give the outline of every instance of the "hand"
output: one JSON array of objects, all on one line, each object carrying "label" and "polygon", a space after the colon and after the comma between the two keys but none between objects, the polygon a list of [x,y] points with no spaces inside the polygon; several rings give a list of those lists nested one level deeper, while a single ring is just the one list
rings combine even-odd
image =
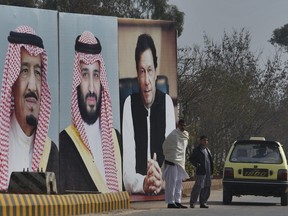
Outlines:
[{"label": "hand", "polygon": [[157,161],[157,156],[155,152],[152,159],[148,161],[147,171],[147,175],[145,176],[143,188],[144,188],[145,193],[149,193],[150,192],[156,194],[157,194],[161,191],[162,187],[162,182],[163,184],[162,177],[162,172],[160,167]]}]

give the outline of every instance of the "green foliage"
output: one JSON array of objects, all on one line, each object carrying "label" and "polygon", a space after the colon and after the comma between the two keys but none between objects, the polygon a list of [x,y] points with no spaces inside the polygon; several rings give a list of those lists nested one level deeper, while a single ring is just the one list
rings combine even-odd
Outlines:
[{"label": "green foliage", "polygon": [[149,19],[162,20],[166,20],[175,21],[177,26],[178,37],[182,34],[184,22],[184,13],[178,10],[177,6],[173,5],[169,5],[166,0],[148,0],[150,1],[144,0],[140,0],[131,2],[138,2],[135,4],[139,5],[137,7],[139,10],[140,14],[141,14],[139,18]]},{"label": "green foliage", "polygon": [[37,1],[38,5],[38,8],[47,9],[53,10],[57,10],[57,6],[58,2],[57,0],[39,0]]},{"label": "green foliage", "polygon": [[288,24],[286,24],[280,28],[275,29],[273,32],[272,37],[269,41],[270,43],[274,45],[277,44],[280,46],[285,48],[288,53]]},{"label": "green foliage", "polygon": [[36,7],[35,2],[34,0],[21,0],[23,1],[15,0],[0,0],[0,4],[7,5],[15,6],[26,7]]},{"label": "green foliage", "polygon": [[108,16],[114,16],[124,18],[152,19],[157,20],[167,20],[176,22],[178,37],[182,34],[183,30],[184,20],[184,13],[178,10],[177,6],[173,5],[169,5],[167,0],[100,0],[57,0],[25,0],[21,1],[15,0],[0,0],[0,4],[19,6],[31,7],[35,7],[44,9],[57,10],[63,12],[75,13],[84,14],[90,14]]},{"label": "green foliage", "polygon": [[185,169],[188,174],[190,178],[194,178],[196,169],[195,168],[189,161],[186,161],[185,165]]}]

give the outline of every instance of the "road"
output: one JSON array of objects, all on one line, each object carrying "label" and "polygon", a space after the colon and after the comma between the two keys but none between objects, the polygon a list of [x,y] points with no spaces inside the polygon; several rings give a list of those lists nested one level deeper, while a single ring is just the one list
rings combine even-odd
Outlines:
[{"label": "road", "polygon": [[[131,203],[131,208],[127,210],[122,210],[111,212],[99,214],[95,214],[95,216],[103,215],[116,215],[120,216],[122,215],[145,216],[150,216],[154,215],[161,216],[177,215],[182,216],[222,216],[288,216],[288,206],[280,206],[280,198],[268,197],[245,196],[239,197],[233,197],[232,204],[230,205],[222,205],[222,190],[212,190],[210,198],[208,202],[209,209],[200,209],[198,204],[194,209],[189,208],[185,209],[167,209],[167,205],[163,201],[143,202],[135,202]],[[183,204],[189,206],[189,197],[185,197],[182,201]]]}]

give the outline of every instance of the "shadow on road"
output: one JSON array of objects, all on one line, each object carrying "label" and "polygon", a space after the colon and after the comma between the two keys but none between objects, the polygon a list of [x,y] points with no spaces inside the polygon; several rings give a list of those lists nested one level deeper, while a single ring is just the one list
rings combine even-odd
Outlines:
[{"label": "shadow on road", "polygon": [[[272,206],[281,205],[276,203],[260,202],[247,202],[249,201],[245,202],[241,201],[242,202],[237,201],[233,202],[232,200],[232,203],[228,205],[225,205],[221,202],[223,201],[208,201],[208,205],[211,206],[223,206],[221,205],[226,206]],[[183,204],[187,206],[189,206],[189,202],[184,202]],[[199,205],[197,202],[196,206]]]}]

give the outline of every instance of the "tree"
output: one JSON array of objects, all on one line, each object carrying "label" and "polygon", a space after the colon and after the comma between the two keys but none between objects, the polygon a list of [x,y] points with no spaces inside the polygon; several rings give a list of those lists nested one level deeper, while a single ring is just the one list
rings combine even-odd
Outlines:
[{"label": "tree", "polygon": [[269,42],[274,45],[276,44],[280,46],[281,47],[285,48],[288,53],[288,24],[286,24],[280,28],[275,29],[273,32],[271,39],[270,38]]},{"label": "tree", "polygon": [[21,0],[23,1],[15,0],[0,0],[0,4],[6,5],[10,5],[24,7],[35,7],[35,1],[33,0]]},{"label": "tree", "polygon": [[[280,54],[276,53],[272,59],[268,59],[267,64],[263,70],[258,63],[261,54],[256,54],[250,50],[250,45],[251,37],[249,32],[244,29],[240,31],[233,30],[231,35],[224,32],[221,43],[216,43],[204,34],[204,46],[201,50],[199,46],[182,48],[178,48],[178,97],[180,113],[180,117],[186,119],[190,124],[188,129],[191,136],[191,140],[195,145],[200,134],[204,134],[208,135],[211,147],[215,160],[216,169],[220,172],[223,165],[223,159],[225,159],[231,143],[237,139],[249,139],[250,136],[264,136],[268,138],[275,139],[283,143],[287,140],[284,130],[279,130],[280,124],[283,129],[288,127],[287,120],[286,122],[280,119],[287,119],[287,107],[284,107],[284,100],[287,99],[287,65],[283,64]],[[277,126],[278,131],[273,128]]]},{"label": "tree", "polygon": [[178,38],[182,34],[183,30],[184,20],[184,13],[178,10],[177,6],[167,4],[168,0],[101,0],[35,0],[25,0],[21,1],[15,0],[0,0],[0,4],[9,5],[28,7],[35,7],[44,9],[57,10],[63,12],[86,14],[90,14],[108,16],[113,16],[125,18],[151,19],[160,20],[167,20],[176,22]]},{"label": "tree", "polygon": [[77,13],[90,14],[110,16],[115,16],[125,18],[153,19],[158,20],[168,20],[176,22],[178,35],[179,36],[182,34],[184,22],[184,13],[178,10],[177,6],[173,5],[169,5],[166,0],[103,0],[84,0],[80,1],[74,0],[61,0],[58,6],[60,11],[66,12]]},{"label": "tree", "polygon": [[36,4],[39,5],[36,7],[44,9],[57,10],[57,8],[58,0],[36,0]]},{"label": "tree", "polygon": [[177,28],[178,32],[178,37],[182,34],[184,21],[184,13],[179,11],[176,5],[169,5],[166,0],[136,0],[132,0],[138,9],[140,14],[139,18],[146,19],[167,20],[176,21]]}]

